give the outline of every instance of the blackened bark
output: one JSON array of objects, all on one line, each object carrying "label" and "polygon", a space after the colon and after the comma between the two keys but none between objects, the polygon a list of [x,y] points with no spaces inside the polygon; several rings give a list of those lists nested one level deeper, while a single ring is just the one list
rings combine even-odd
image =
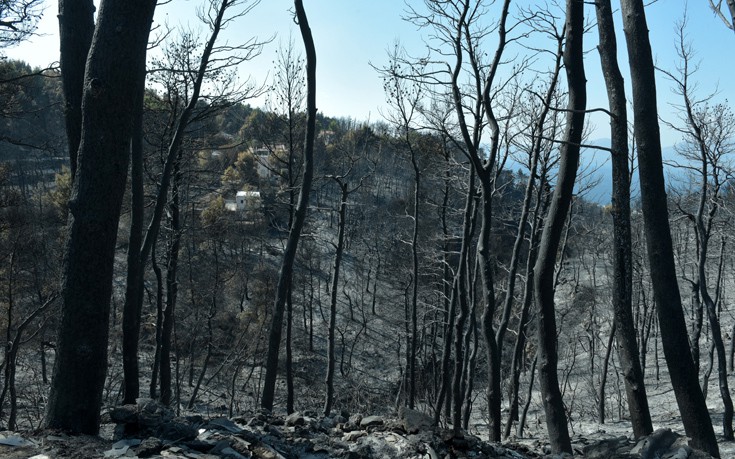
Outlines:
[{"label": "blackened bark", "polygon": [[692,326],[692,330],[689,336],[689,342],[691,349],[694,368],[697,374],[699,374],[700,366],[700,340],[703,328],[704,310],[702,303],[700,300],[699,287],[698,282],[690,281],[691,305],[691,310],[694,317],[694,322]]},{"label": "blackened bark", "polygon": [[60,38],[60,65],[62,76],[62,91],[64,99],[64,112],[70,162],[70,169],[73,181],[76,174],[77,166],[77,155],[82,133],[82,100],[85,68],[94,30],[94,13],[95,9],[93,0],[59,0],[58,7],[58,13]]},{"label": "blackened bark", "polygon": [[[724,409],[723,416],[723,435],[725,440],[729,441],[733,441],[733,404],[729,388],[727,370],[726,353],[721,331],[720,324],[716,309],[716,305],[706,288],[706,283],[700,281],[700,291],[705,304],[712,333],[713,344],[717,352],[718,376],[719,389],[723,402]],[[700,257],[700,279],[704,279],[704,264],[703,259],[706,258],[706,250],[704,255]]]},{"label": "blackened bark", "polygon": [[553,453],[572,452],[565,410],[558,382],[557,367],[558,360],[554,298],[554,278],[557,252],[571,203],[584,125],[586,102],[586,85],[583,58],[584,6],[583,0],[566,0],[566,43],[563,57],[569,89],[567,124],[560,162],[556,186],[552,195],[550,207],[540,242],[538,259],[535,268],[534,290],[538,313],[538,342],[539,376],[549,438]]},{"label": "blackened bark", "polygon": [[[519,408],[518,404],[521,361],[526,342],[526,330],[530,306],[533,301],[533,267],[536,260],[538,249],[538,240],[540,236],[540,222],[547,208],[548,196],[543,192],[546,185],[546,167],[542,169],[540,182],[536,185],[537,169],[543,143],[545,122],[551,107],[552,100],[557,88],[558,80],[561,69],[563,50],[562,36],[558,37],[556,59],[553,75],[544,99],[544,106],[535,125],[535,137],[531,153],[529,173],[524,199],[524,214],[527,213],[528,200],[536,189],[536,199],[533,218],[530,233],[530,240],[526,263],[526,282],[524,289],[522,308],[511,364],[510,406],[508,420],[503,434],[505,438],[509,438],[513,422],[518,420]],[[512,291],[511,283],[509,279],[508,295],[504,309],[504,317],[503,322],[506,322],[505,315],[510,313],[510,303]],[[502,354],[502,331],[504,327],[502,322],[498,330],[497,340]],[[527,218],[522,215],[521,220],[525,228]],[[520,241],[516,239],[513,256],[515,257],[516,246]],[[520,223],[518,236],[522,236]]]},{"label": "blackened bark", "polygon": [[600,54],[602,68],[605,79],[611,116],[611,139],[613,184],[612,197],[613,241],[613,307],[619,358],[625,383],[629,411],[635,437],[639,438],[651,434],[653,430],[638,350],[638,346],[632,311],[632,242],[630,216],[630,176],[628,162],[628,134],[626,101],[624,83],[617,61],[617,46],[610,0],[596,0],[599,40],[598,50]]},{"label": "blackened bark", "polygon": [[296,17],[305,47],[306,59],[307,91],[307,121],[303,162],[302,184],[293,221],[287,242],[279,275],[273,316],[269,333],[266,372],[261,403],[262,407],[271,410],[273,406],[278,368],[279,353],[286,297],[292,282],[293,267],[296,255],[297,247],[306,217],[313,176],[313,158],[316,124],[316,53],[312,35],[304,8],[302,0],[294,0]]},{"label": "blackened bark", "polygon": [[675,394],[686,433],[691,439],[692,446],[705,451],[715,457],[719,457],[719,450],[709,414],[698,380],[689,346],[684,337],[687,333],[675,267],[668,213],[663,171],[658,117],[654,66],[644,8],[643,0],[621,0],[624,28],[626,37],[631,73],[635,122],[635,136],[638,147],[638,157],[642,204],[650,269],[664,352]]},{"label": "blackened bark", "polygon": [[450,269],[449,254],[450,254],[449,233],[447,222],[447,214],[450,184],[452,179],[449,163],[449,156],[448,149],[444,147],[445,174],[443,196],[441,211],[442,234],[443,238],[442,257],[443,265],[442,272],[443,318],[442,326],[436,325],[442,332],[443,341],[442,348],[441,371],[437,373],[437,401],[435,405],[434,424],[438,424],[440,418],[441,410],[449,384],[449,364],[451,357],[451,336],[453,332],[455,305],[452,301],[452,297],[455,293],[453,288],[454,284]]},{"label": "blackened bark", "polygon": [[702,180],[698,210],[695,217],[696,233],[698,240],[698,279],[699,293],[706,309],[712,336],[713,344],[717,352],[718,374],[719,387],[724,406],[723,419],[723,437],[729,441],[733,440],[733,405],[728,384],[726,355],[716,303],[710,295],[707,280],[706,266],[711,235],[712,223],[718,209],[717,200],[717,190],[712,190],[714,203],[710,205],[709,211],[705,211],[706,205],[709,198],[709,185],[707,147],[704,142],[699,124],[695,121],[691,106],[687,98],[686,104],[689,121],[699,145],[701,165],[700,171]]},{"label": "blackened bark", "polygon": [[[512,310],[513,299],[515,295],[515,286],[517,269],[519,264],[521,248],[525,239],[528,220],[530,212],[531,201],[534,195],[538,163],[543,141],[544,126],[551,107],[552,99],[556,91],[559,73],[560,73],[563,48],[563,42],[559,36],[554,72],[544,99],[544,105],[535,124],[535,130],[537,134],[533,142],[532,150],[530,154],[529,175],[525,189],[521,212],[508,270],[508,284],[504,302],[502,319],[496,333],[496,341],[498,345],[498,352],[502,355],[503,342]],[[540,197],[542,192],[540,190],[537,196]]]},{"label": "blackened bark", "polygon": [[524,406],[519,419],[517,433],[518,437],[522,437],[526,422],[527,414],[532,401],[533,389],[537,365],[538,357],[538,353],[537,353],[531,365],[529,383],[528,389]]},{"label": "blackened bark", "polygon": [[[198,103],[202,85],[208,68],[212,52],[222,27],[226,11],[233,3],[229,0],[223,0],[211,25],[211,34],[203,50],[196,76],[191,89],[191,95],[175,126],[175,130],[169,145],[153,214],[144,238],[141,242],[142,221],[143,217],[142,206],[142,146],[137,144],[142,138],[134,138],[133,183],[133,218],[131,226],[131,245],[128,256],[128,274],[125,301],[123,312],[123,337],[124,403],[134,403],[139,394],[138,346],[143,296],[143,273],[153,244],[157,237],[167,197],[173,163],[180,152],[186,129]],[[144,80],[137,89],[139,93],[136,97],[136,121],[142,123],[143,97],[145,88]],[[141,64],[145,72],[145,55],[143,55]],[[142,136],[142,124],[138,134]],[[135,248],[140,253],[132,253]]]},{"label": "blackened bark", "polygon": [[[412,271],[414,280],[412,284],[411,301],[411,336],[409,353],[409,395],[408,402],[409,408],[413,409],[416,396],[416,357],[418,342],[418,294],[419,272],[418,247],[419,227],[420,193],[420,181],[421,175],[415,149],[410,145],[411,161],[414,174],[414,208],[412,238],[411,244],[412,262]],[[407,129],[406,136],[408,137],[410,133]]]},{"label": "blackened bark", "polygon": [[348,193],[347,184],[339,179],[335,179],[340,187],[340,199],[338,229],[338,236],[332,276],[332,285],[330,293],[330,315],[328,329],[328,347],[326,385],[326,397],[324,410],[323,412],[324,416],[329,416],[332,409],[334,398],[334,382],[335,362],[336,358],[335,353],[335,334],[337,310],[338,288],[340,276],[341,262],[344,249],[344,244],[346,220],[346,212]]},{"label": "blackened bark", "polygon": [[286,371],[287,398],[286,405],[286,411],[288,415],[294,412],[294,396],[293,363],[292,340],[293,314],[293,289],[291,288],[287,294],[286,307],[286,341],[285,345],[286,357],[285,361]]},{"label": "blackened bark", "polygon": [[145,54],[155,3],[150,0],[105,0],[101,5],[85,72],[81,139],[77,161],[77,170],[69,205],[70,213],[62,284],[63,298],[62,315],[53,380],[48,404],[47,427],[95,435],[99,428],[102,395],[107,366],[108,329],[115,246],[121,206],[126,183],[133,118],[133,102],[138,81],[145,76],[145,69],[140,67],[140,56]]},{"label": "blackened bark", "polygon": [[143,239],[144,199],[143,170],[143,112],[145,85],[145,77],[138,82],[134,104],[134,124],[131,145],[131,220],[127,259],[127,278],[123,316],[122,330],[123,334],[123,365],[124,371],[123,394],[123,404],[134,404],[139,394],[138,361],[138,346],[140,318],[142,312],[143,292],[143,273],[145,261],[140,259],[140,255]]},{"label": "blackened bark", "polygon": [[527,256],[525,273],[526,281],[522,303],[522,308],[519,320],[519,327],[516,337],[511,364],[510,374],[511,380],[510,384],[509,409],[508,419],[503,434],[505,439],[510,436],[513,422],[519,421],[517,435],[521,436],[522,430],[519,415],[519,397],[521,368],[525,365],[525,351],[527,339],[528,325],[531,321],[530,314],[530,308],[533,301],[533,293],[534,273],[533,268],[535,264],[538,252],[538,246],[543,218],[547,207],[549,195],[544,193],[546,171],[542,172],[537,194],[532,226],[530,232],[529,250]]},{"label": "blackened bark", "polygon": [[[454,369],[447,372],[447,380],[451,375],[451,394],[447,395],[446,408],[447,417],[451,417],[455,436],[461,435],[461,414],[463,398],[462,387],[462,372],[464,365],[463,331],[469,313],[470,293],[472,282],[470,278],[470,245],[473,238],[478,213],[476,204],[477,194],[475,187],[475,174],[471,167],[470,174],[469,189],[463,217],[463,232],[457,271],[454,281],[452,302],[459,305],[459,313],[454,321],[454,331],[448,334],[447,340],[454,336]],[[451,308],[456,310],[454,303]]]},{"label": "blackened bark", "polygon": [[475,166],[482,188],[482,204],[483,216],[477,248],[482,285],[482,298],[484,309],[481,320],[483,337],[486,345],[489,377],[487,391],[487,397],[489,420],[489,441],[501,442],[501,358],[500,346],[496,339],[493,323],[496,307],[494,279],[493,273],[494,263],[490,254],[492,217],[492,205],[494,182],[493,174],[496,167],[500,131],[497,119],[494,113],[490,92],[507,43],[507,34],[506,25],[509,12],[510,0],[505,0],[500,15],[498,29],[498,44],[483,87],[482,101],[485,114],[491,134],[489,157],[482,165],[477,149],[474,149],[471,159],[476,162]]},{"label": "blackened bark", "polygon": [[162,340],[162,333],[164,316],[163,295],[164,288],[162,272],[157,262],[156,255],[156,244],[153,244],[151,252],[151,266],[154,272],[156,280],[156,309],[155,346],[154,360],[151,372],[151,378],[149,388],[149,396],[155,400],[158,396],[158,378],[160,369]]}]

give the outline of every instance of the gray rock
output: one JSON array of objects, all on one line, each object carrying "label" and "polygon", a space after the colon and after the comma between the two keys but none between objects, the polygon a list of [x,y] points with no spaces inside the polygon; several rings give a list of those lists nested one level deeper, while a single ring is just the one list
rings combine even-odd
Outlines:
[{"label": "gray rock", "polygon": [[399,410],[399,415],[401,419],[404,430],[409,434],[418,433],[419,431],[431,429],[433,426],[433,419],[426,414],[416,410],[404,407]]},{"label": "gray rock", "polygon": [[148,437],[140,443],[135,450],[137,456],[141,458],[151,457],[160,453],[162,449],[163,445],[161,441],[157,438],[153,437]]},{"label": "gray rock", "polygon": [[365,428],[377,426],[385,424],[384,423],[384,419],[380,416],[369,416],[361,419],[360,424],[359,424],[361,428]]},{"label": "gray rock", "polygon": [[630,443],[626,437],[617,437],[619,438],[601,440],[585,447],[582,450],[585,458],[590,459],[609,459],[631,457],[628,453],[632,445]]},{"label": "gray rock", "polygon": [[195,428],[185,420],[181,418],[175,418],[167,422],[162,423],[157,430],[157,436],[163,440],[180,441],[190,441],[195,439],[198,434],[198,430]]},{"label": "gray rock", "polygon": [[640,442],[636,447],[637,450],[640,445],[640,453],[641,459],[652,459],[663,456],[669,449],[679,436],[669,429],[658,429],[645,439]]},{"label": "gray rock", "polygon": [[234,449],[230,447],[226,447],[228,448],[225,448],[219,453],[221,457],[225,458],[234,459],[247,459],[247,457],[234,450]]},{"label": "gray rock", "polygon": [[267,444],[261,444],[256,446],[253,450],[254,456],[259,458],[266,459],[285,459],[281,454]]},{"label": "gray rock", "polygon": [[214,429],[224,431],[235,434],[241,433],[244,430],[238,426],[232,421],[226,418],[216,418],[211,420],[206,424],[206,428],[210,429]]},{"label": "gray rock", "polygon": [[342,440],[348,442],[353,442],[359,438],[366,436],[368,434],[364,431],[353,431],[347,433],[343,435]]},{"label": "gray rock", "polygon": [[300,414],[302,413],[296,412],[293,413],[286,417],[285,422],[286,426],[301,426],[305,425],[306,422],[304,416]]}]

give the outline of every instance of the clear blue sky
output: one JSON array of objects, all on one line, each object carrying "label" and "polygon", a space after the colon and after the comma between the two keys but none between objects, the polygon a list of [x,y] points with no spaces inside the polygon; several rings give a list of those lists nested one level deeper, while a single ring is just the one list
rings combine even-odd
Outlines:
[{"label": "clear blue sky", "polygon": [[[305,5],[315,40],[318,57],[318,109],[326,115],[348,117],[360,120],[379,120],[384,98],[381,80],[369,63],[381,66],[387,62],[387,51],[398,38],[409,51],[420,54],[423,48],[422,32],[400,19],[406,7],[401,0],[373,0],[368,2],[353,0],[306,0]],[[731,50],[735,48],[735,33],[728,29],[711,12],[704,1],[694,1],[689,6],[689,36],[701,62],[698,80],[703,94],[719,87],[718,100],[735,100],[735,88],[732,82],[735,71]],[[247,17],[243,18],[228,31],[228,37],[233,43],[239,37],[258,37],[263,39],[276,34],[273,44],[266,47],[261,57],[245,65],[241,70],[242,75],[250,74],[259,82],[264,82],[272,70],[277,43],[287,41],[290,33],[300,48],[300,36],[289,12],[293,4],[291,0],[263,0]],[[675,23],[681,19],[685,3],[679,0],[660,0],[648,6],[647,13],[653,49],[658,66],[673,70],[677,62],[674,51]],[[48,1],[45,16],[39,28],[40,36],[18,47],[7,50],[8,57],[23,59],[34,65],[45,65],[58,59],[56,2]],[[606,106],[607,102],[596,50],[596,30],[592,29],[585,39],[587,48],[586,69],[588,81],[589,107]],[[187,23],[193,27],[198,23],[191,13],[199,1],[189,0],[175,0],[158,8],[156,22]],[[670,120],[672,116],[669,104],[673,98],[667,80],[659,78],[659,108],[662,116]],[[607,137],[607,121],[597,115],[591,121],[595,128],[592,138]],[[622,28],[618,22],[618,35],[621,67],[625,68],[627,64]],[[676,143],[676,136],[662,127],[664,146]],[[594,8],[588,5],[587,13],[589,22],[594,21]],[[419,0],[409,0],[416,8],[424,3]],[[519,0],[517,4],[533,4],[532,0]]]}]

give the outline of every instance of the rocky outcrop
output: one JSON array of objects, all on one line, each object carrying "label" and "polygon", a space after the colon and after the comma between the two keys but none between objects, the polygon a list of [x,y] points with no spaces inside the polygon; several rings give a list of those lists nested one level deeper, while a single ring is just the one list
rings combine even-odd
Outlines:
[{"label": "rocky outcrop", "polygon": [[473,435],[455,436],[452,430],[434,427],[430,418],[415,410],[401,409],[398,418],[342,414],[324,418],[312,412],[294,413],[284,417],[261,411],[232,419],[222,418],[206,419],[200,416],[176,417],[171,410],[150,400],[140,400],[137,404],[113,409],[105,417],[107,422],[116,423],[115,440],[105,442],[98,438],[73,437],[57,433],[44,433],[45,437],[27,438],[16,433],[0,433],[0,457],[17,459],[30,457],[49,458],[107,457],[230,459],[329,459],[333,458],[356,459],[453,459],[457,458],[490,459],[526,459],[543,457],[550,459],[582,458],[591,459],[711,459],[706,454],[688,447],[685,437],[663,429],[636,443],[627,437],[607,438],[597,435],[574,438],[574,455],[544,454],[544,439],[536,439],[527,444],[508,443],[504,444],[488,443]]},{"label": "rocky outcrop", "polygon": [[[311,412],[293,413],[285,417],[275,416],[264,410],[231,420],[223,418],[205,420],[196,417],[176,418],[168,409],[148,400],[141,400],[137,405],[117,408],[110,412],[110,420],[119,424],[115,431],[124,439],[107,452],[108,457],[135,455],[139,457],[209,457],[287,459],[294,458],[317,459],[344,458],[351,459],[396,458],[423,458],[438,459],[467,457],[478,458],[521,459],[529,457],[511,449],[487,443],[474,436],[454,437],[450,430],[434,428],[430,417],[415,410],[401,409],[398,420],[384,417],[339,414],[331,417],[320,417]],[[130,441],[133,437],[146,439]]]}]

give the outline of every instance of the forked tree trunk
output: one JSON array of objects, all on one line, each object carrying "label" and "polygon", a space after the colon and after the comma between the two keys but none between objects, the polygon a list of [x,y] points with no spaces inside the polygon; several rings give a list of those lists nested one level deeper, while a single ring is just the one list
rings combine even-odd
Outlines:
[{"label": "forked tree trunk", "polygon": [[[629,411],[635,437],[639,438],[650,434],[653,430],[641,366],[632,311],[632,242],[630,216],[630,176],[628,164],[628,133],[626,101],[624,83],[617,61],[617,46],[610,0],[596,0],[599,37],[599,50],[603,72],[605,79],[611,115],[611,139],[613,186],[612,195],[613,237],[613,308],[619,359],[625,383]],[[599,418],[604,419],[602,411]],[[601,397],[601,408],[604,402]]]},{"label": "forked tree trunk", "polygon": [[70,212],[63,275],[62,313],[53,380],[47,408],[47,427],[95,435],[99,431],[100,411],[107,365],[108,330],[115,249],[120,212],[126,183],[132,126],[133,106],[137,84],[145,75],[145,56],[149,33],[156,2],[149,0],[105,0],[101,5],[97,18],[97,24],[87,60],[82,108],[81,139],[69,208]]},{"label": "forked tree trunk", "polygon": [[664,352],[676,398],[686,433],[691,439],[692,446],[706,452],[715,457],[719,457],[719,449],[712,424],[695,370],[690,348],[684,338],[687,333],[674,260],[664,180],[658,119],[654,63],[649,40],[643,0],[621,0],[624,28],[626,36],[632,83],[635,121],[635,135],[638,147],[638,157],[642,204],[650,269]]},{"label": "forked tree trunk", "polygon": [[434,423],[438,424],[446,402],[451,401],[455,392],[450,392],[452,385],[452,372],[450,368],[452,353],[452,347],[455,324],[456,307],[459,302],[460,288],[466,289],[466,266],[469,255],[470,243],[475,212],[475,178],[474,171],[470,170],[469,185],[463,216],[462,236],[458,264],[452,285],[446,326],[444,334],[441,370],[441,382],[435,406]]},{"label": "forked tree trunk", "polygon": [[77,169],[77,154],[81,140],[82,126],[82,102],[85,67],[95,26],[94,19],[95,6],[93,0],[58,0],[58,11],[60,39],[60,67],[62,75],[62,92],[64,100],[64,115],[72,180],[74,180]]}]

